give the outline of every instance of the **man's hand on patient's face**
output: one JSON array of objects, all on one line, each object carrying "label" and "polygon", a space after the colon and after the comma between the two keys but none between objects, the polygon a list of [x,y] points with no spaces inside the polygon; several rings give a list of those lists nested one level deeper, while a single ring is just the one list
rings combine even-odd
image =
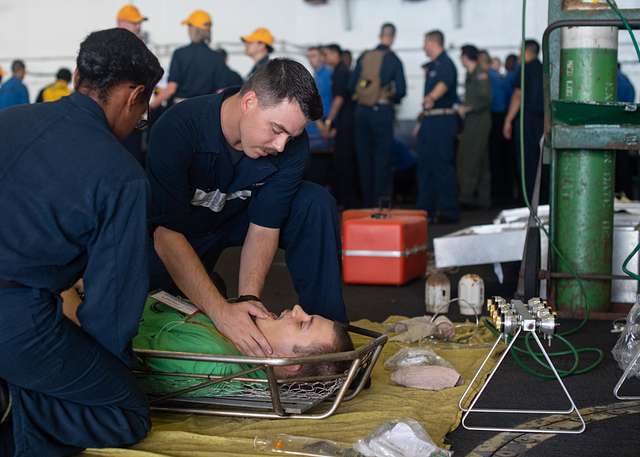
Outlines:
[{"label": "man's hand on patient's face", "polygon": [[272,319],[273,315],[266,309],[262,303],[255,301],[247,301],[236,303],[225,303],[215,309],[209,317],[213,320],[218,330],[231,340],[241,353],[246,355],[260,357],[272,355],[272,349],[269,343],[253,321],[252,316],[259,319]]}]

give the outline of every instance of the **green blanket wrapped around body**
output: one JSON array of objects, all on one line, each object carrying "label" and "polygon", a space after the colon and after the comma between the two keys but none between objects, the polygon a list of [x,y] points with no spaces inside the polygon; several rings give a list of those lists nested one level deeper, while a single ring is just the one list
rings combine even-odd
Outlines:
[{"label": "green blanket wrapped around body", "polygon": [[[188,316],[153,298],[147,298],[137,334],[133,341],[133,349],[146,349],[176,352],[199,353],[217,355],[242,355],[235,346],[218,331],[212,321],[203,312]],[[142,370],[166,373],[186,373],[203,375],[226,376],[254,367],[250,364],[244,364],[182,360],[144,357]],[[206,381],[206,379],[175,376],[141,375],[140,380],[143,390],[151,394],[168,394]],[[233,381],[215,384],[180,395],[191,397],[198,397],[232,395],[247,387],[262,389],[264,385],[256,384],[247,385],[243,383]],[[242,377],[251,378],[267,378],[262,370]]]}]

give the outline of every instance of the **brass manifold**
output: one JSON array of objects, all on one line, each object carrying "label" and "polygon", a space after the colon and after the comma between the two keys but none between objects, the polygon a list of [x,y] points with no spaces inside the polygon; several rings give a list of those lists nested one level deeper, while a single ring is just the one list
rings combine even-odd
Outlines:
[{"label": "brass manifold", "polygon": [[514,335],[520,327],[525,331],[533,332],[537,331],[550,340],[553,335],[558,324],[556,321],[556,312],[549,307],[546,301],[536,297],[529,300],[526,304],[519,300],[513,299],[509,302],[498,296],[487,299],[487,308],[491,321],[497,330],[505,336],[510,335]]}]

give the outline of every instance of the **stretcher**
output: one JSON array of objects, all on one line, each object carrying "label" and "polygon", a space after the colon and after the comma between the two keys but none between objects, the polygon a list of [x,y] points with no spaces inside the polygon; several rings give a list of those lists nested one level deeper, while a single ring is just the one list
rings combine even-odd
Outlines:
[{"label": "stretcher", "polygon": [[[281,419],[323,419],[331,416],[342,402],[351,400],[359,394],[366,384],[387,340],[385,335],[370,330],[349,326],[349,332],[368,337],[368,342],[352,351],[294,358],[273,358],[202,354],[136,349],[135,354],[143,360],[147,358],[159,358],[250,365],[248,369],[226,376],[185,373],[167,373],[138,369],[133,372],[139,378],[154,376],[194,380],[189,386],[159,395],[149,392],[151,410],[157,411],[224,416]],[[274,367],[292,365],[334,362],[345,361],[350,362],[349,368],[343,373],[327,376],[303,377],[280,379],[274,373]],[[226,383],[234,388],[220,389],[224,394],[212,396],[197,396],[198,391],[216,385],[222,386]],[[249,374],[260,372],[266,373],[266,379],[248,378]]]}]

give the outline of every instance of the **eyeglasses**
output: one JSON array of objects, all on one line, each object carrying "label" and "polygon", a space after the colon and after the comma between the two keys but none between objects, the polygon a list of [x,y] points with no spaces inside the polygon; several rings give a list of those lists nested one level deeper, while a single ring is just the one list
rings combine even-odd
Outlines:
[{"label": "eyeglasses", "polygon": [[146,110],[136,124],[135,129],[139,131],[141,131],[147,129],[149,125],[149,105],[147,105],[147,109]]}]

